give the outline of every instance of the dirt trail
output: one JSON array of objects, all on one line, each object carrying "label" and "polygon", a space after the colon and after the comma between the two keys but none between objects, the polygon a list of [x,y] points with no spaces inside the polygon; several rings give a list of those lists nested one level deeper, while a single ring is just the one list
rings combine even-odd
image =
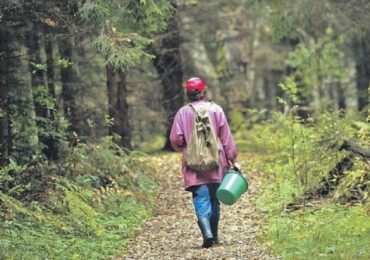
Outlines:
[{"label": "dirt trail", "polygon": [[[155,217],[144,223],[141,230],[135,237],[130,240],[126,254],[118,259],[235,259],[276,259],[265,254],[258,246],[256,239],[256,233],[258,228],[255,223],[260,219],[250,202],[250,197],[257,192],[254,183],[249,189],[248,194],[244,194],[240,200],[233,206],[222,206],[221,211],[221,217],[219,234],[220,240],[220,244],[209,249],[201,249],[202,238],[199,230],[191,201],[191,193],[184,191],[182,176],[180,172],[180,157],[170,155],[160,159],[162,162],[159,163],[163,169],[159,180],[161,184],[158,202],[158,206],[155,211]],[[250,181],[252,184],[255,177],[250,176]]]}]

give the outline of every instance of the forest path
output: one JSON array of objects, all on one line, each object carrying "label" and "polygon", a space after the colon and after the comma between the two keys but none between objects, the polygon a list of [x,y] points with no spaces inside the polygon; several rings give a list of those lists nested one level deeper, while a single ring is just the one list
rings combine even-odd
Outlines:
[{"label": "forest path", "polygon": [[[180,156],[176,155],[163,155],[152,159],[162,168],[160,176],[156,177],[160,184],[157,206],[154,213],[154,217],[145,222],[142,226],[140,231],[129,242],[126,253],[117,259],[238,259],[274,259],[261,250],[256,241],[256,233],[258,229],[258,222],[261,218],[258,214],[251,202],[251,197],[258,194],[258,186],[262,184],[258,179],[258,174],[248,175],[251,185],[248,193],[243,195],[235,205],[231,206],[227,206],[223,205],[221,209],[221,218],[219,230],[220,244],[209,249],[201,249],[202,239],[195,216],[191,198],[191,193],[184,191],[182,175],[180,171]],[[246,156],[240,155],[242,165],[246,165]]]}]

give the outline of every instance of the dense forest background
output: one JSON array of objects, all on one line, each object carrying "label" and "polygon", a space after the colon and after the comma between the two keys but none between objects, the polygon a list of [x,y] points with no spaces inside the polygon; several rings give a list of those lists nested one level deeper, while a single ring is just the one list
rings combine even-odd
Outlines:
[{"label": "dense forest background", "polygon": [[[309,146],[305,144],[310,133],[317,147],[340,147],[350,136],[356,145],[342,146],[342,149],[359,151],[365,159],[370,157],[367,150],[370,146],[369,134],[370,36],[370,2],[366,0],[302,0],[298,1],[278,0],[222,0],[208,1],[186,0],[65,0],[56,1],[15,0],[1,0],[0,8],[0,219],[16,220],[18,215],[51,223],[70,235],[77,225],[82,233],[101,235],[105,227],[97,220],[89,219],[93,211],[115,209],[110,203],[94,208],[88,200],[97,196],[95,191],[114,186],[126,196],[131,188],[153,184],[137,172],[147,172],[151,164],[135,157],[135,153],[171,150],[167,136],[176,111],[186,103],[183,84],[191,76],[200,76],[207,81],[209,97],[224,108],[241,150],[252,147],[253,136],[248,131],[276,133],[286,126],[286,146],[279,146],[273,135],[264,133],[264,143],[270,143],[271,151],[286,148],[299,186],[293,193],[304,193],[308,188],[307,174]],[[86,228],[79,220],[69,230],[58,216],[53,219],[42,217],[40,212],[50,211],[57,215],[67,204],[71,214],[91,220]],[[336,153],[323,160],[316,158],[316,162],[331,164],[315,171],[317,180],[340,161]],[[287,121],[284,127],[260,127],[263,122],[276,122],[277,112]],[[313,121],[321,127],[314,132],[328,138],[319,140],[312,132],[306,133],[300,126],[310,127]],[[362,184],[369,181],[367,160],[356,172],[363,177]],[[303,141],[305,150],[299,150],[298,133],[307,134]],[[367,185],[356,198],[364,202]],[[351,128],[346,136],[339,132],[347,127]],[[11,253],[12,242],[3,247]],[[326,119],[315,120],[323,115],[327,115]],[[79,205],[80,214],[73,205]],[[66,215],[65,223],[72,220]],[[300,155],[303,168],[299,168]],[[298,169],[305,169],[301,176]],[[145,215],[144,210],[135,213]],[[133,206],[127,212],[135,211]]]},{"label": "dense forest background", "polygon": [[[165,2],[143,1],[69,1],[55,3],[39,1],[2,1],[1,6],[1,83],[1,161],[4,166],[11,158],[19,162],[29,160],[32,156],[40,155],[50,159],[58,158],[64,142],[68,138],[69,143],[92,140],[101,136],[116,134],[125,148],[139,147],[144,142],[165,134],[177,109],[184,104],[183,85],[184,80],[197,74],[205,78],[209,86],[210,97],[222,105],[229,115],[240,113],[247,118],[251,110],[265,111],[266,117],[271,111],[285,109],[276,97],[283,98],[284,94],[279,85],[288,75],[297,83],[297,113],[305,117],[327,109],[361,111],[368,104],[369,62],[369,29],[366,22],[369,5],[366,1],[299,1],[292,3],[281,1],[213,1],[209,3],[193,1]],[[167,141],[164,149],[171,149]]]}]

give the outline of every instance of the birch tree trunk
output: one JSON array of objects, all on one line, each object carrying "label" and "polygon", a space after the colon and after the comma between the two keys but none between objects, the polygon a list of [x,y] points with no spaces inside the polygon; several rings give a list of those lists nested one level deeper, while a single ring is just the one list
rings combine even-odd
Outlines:
[{"label": "birch tree trunk", "polygon": [[255,84],[256,78],[256,73],[257,67],[256,69],[255,51],[259,44],[260,39],[260,31],[259,33],[260,27],[259,22],[256,20],[251,22],[253,22],[253,36],[250,40],[250,42],[247,46],[249,47],[247,51],[248,51],[247,65],[245,69],[245,80],[244,84],[245,90],[247,94],[247,99],[252,107],[253,105],[254,107],[256,96],[256,92],[257,92]]}]

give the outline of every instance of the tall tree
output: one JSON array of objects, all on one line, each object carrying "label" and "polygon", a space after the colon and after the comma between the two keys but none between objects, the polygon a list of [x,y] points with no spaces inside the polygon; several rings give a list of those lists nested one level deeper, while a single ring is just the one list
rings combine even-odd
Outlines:
[{"label": "tall tree", "polygon": [[[70,1],[62,0],[57,3],[46,1],[34,1],[5,0],[0,2],[0,22],[8,21],[10,29],[15,39],[24,41],[15,44],[12,42],[13,53],[17,55],[24,54],[23,45],[27,50],[27,54],[28,68],[30,72],[30,84],[23,84],[23,82],[28,83],[28,77],[18,72],[23,72],[23,63],[19,62],[14,74],[7,72],[7,77],[14,76],[14,83],[8,84],[8,99],[10,110],[7,115],[11,120],[12,131],[10,133],[15,137],[8,139],[13,141],[12,148],[14,152],[12,156],[17,159],[26,160],[39,151],[38,147],[42,147],[42,152],[49,158],[53,158],[56,154],[56,147],[55,136],[59,136],[58,128],[55,123],[53,101],[55,97],[55,92],[48,79],[48,88],[44,81],[44,73],[47,69],[47,76],[50,80],[53,76],[51,72],[54,65],[52,61],[50,63],[50,44],[45,41],[45,52],[48,60],[46,66],[42,60],[42,52],[41,48],[43,38],[40,37],[42,34],[41,28],[45,25],[65,26],[72,21],[75,14],[70,13],[70,7],[75,5],[77,1]],[[10,61],[15,62],[15,56]]]},{"label": "tall tree", "polygon": [[78,128],[80,121],[77,115],[77,102],[75,98],[76,96],[78,78],[75,70],[75,66],[73,63],[73,55],[74,37],[68,31],[67,34],[60,37],[58,44],[59,44],[59,50],[60,56],[62,60],[61,64],[61,68],[60,75],[61,73],[62,90],[63,108],[65,117],[70,121],[70,130],[78,134],[79,132]]},{"label": "tall tree", "polygon": [[[26,37],[26,45],[28,49],[29,68],[31,75],[31,85],[33,89],[34,94],[37,95],[38,87],[44,87],[45,85],[43,77],[44,77],[44,72],[40,51],[41,51],[40,46],[39,31],[37,27],[31,25],[28,31]],[[38,101],[36,95],[34,104],[36,116],[40,118],[47,116],[47,111],[45,107],[41,103],[39,99]]]},{"label": "tall tree", "polygon": [[114,134],[118,134],[122,140],[120,142],[123,147],[130,149],[132,148],[131,141],[131,129],[129,120],[127,97],[126,75],[124,69],[120,68],[115,68],[112,64],[107,64],[106,67],[107,82],[108,104],[108,112],[110,117],[113,121],[113,125],[110,126],[109,133],[110,135]]},{"label": "tall tree", "polygon": [[370,85],[370,42],[369,44],[370,36],[370,32],[369,35],[365,36],[354,44],[355,48],[356,58],[356,69],[357,73],[356,78],[358,98],[358,109],[361,110],[367,106],[370,102],[370,98],[368,92],[368,88]]},{"label": "tall tree", "polygon": [[95,33],[93,41],[93,45],[97,51],[104,55],[106,59],[106,67],[108,98],[108,106],[109,114],[113,119],[114,124],[110,129],[111,134],[115,133],[122,137],[122,146],[131,147],[131,128],[129,119],[126,84],[127,68],[139,63],[144,58],[152,58],[145,48],[151,43],[151,39],[155,33],[161,30],[165,27],[167,18],[170,14],[171,10],[170,6],[167,1],[152,0],[144,1],[129,0],[124,2],[118,1],[112,1],[93,0],[84,3],[80,12],[83,19],[91,27],[91,31]]},{"label": "tall tree", "polygon": [[22,35],[27,25],[24,18],[22,5],[17,1],[0,1],[0,43],[1,47],[0,54],[1,58],[0,73],[0,93],[0,105],[1,111],[0,116],[1,142],[1,163],[5,165],[10,157],[20,163],[24,159],[29,159],[29,154],[34,154],[35,150],[31,140],[32,140],[35,134],[33,124],[33,110],[32,101],[29,101],[30,87],[22,84],[19,72],[22,68],[21,57],[24,57],[21,52],[20,48],[24,42],[21,42]]},{"label": "tall tree", "polygon": [[[38,138],[42,149],[42,153],[49,159],[57,159],[57,141],[52,132],[56,132],[54,120],[55,120],[54,113],[54,106],[55,90],[52,82],[53,70],[52,56],[50,42],[46,42],[45,46],[45,50],[47,57],[46,67],[41,58],[41,41],[40,37],[41,33],[40,28],[36,23],[29,30],[26,35],[26,45],[28,49],[29,68],[31,75],[31,84],[33,95],[33,102],[35,110],[36,119],[36,125],[38,129]],[[44,73],[46,69],[48,83],[46,85],[44,81]]]},{"label": "tall tree", "polygon": [[[48,115],[49,121],[52,125],[55,132],[57,131],[56,126],[56,119],[57,121],[56,115],[58,107],[56,93],[55,89],[54,68],[54,59],[53,42],[54,44],[53,34],[51,30],[45,29],[44,32],[45,54],[46,56],[46,72],[47,88],[49,96],[51,99],[53,104],[52,108],[48,110]],[[59,155],[58,154],[58,149],[59,143],[57,139],[54,135],[50,135],[46,138],[45,143],[46,147],[45,152],[49,158],[53,159],[57,159]]]},{"label": "tall tree", "polygon": [[47,84],[48,90],[53,99],[56,99],[55,84],[54,80],[55,81],[54,77],[55,73],[54,68],[54,50],[53,46],[54,40],[53,35],[51,31],[47,29],[45,29],[44,36],[45,45],[46,63],[46,68]]},{"label": "tall tree", "polygon": [[0,22],[0,81],[0,166],[4,166],[8,163],[11,146],[11,136],[9,115],[8,98],[9,83],[13,80],[11,71],[12,67],[10,63],[12,50],[11,49],[11,35],[8,31],[8,29],[3,22]]},{"label": "tall tree", "polygon": [[183,82],[183,75],[181,58],[180,53],[180,35],[176,15],[175,15],[169,19],[166,30],[157,37],[153,50],[155,56],[154,65],[159,75],[160,80],[162,84],[163,96],[163,106],[167,115],[166,126],[167,130],[166,135],[166,142],[163,150],[173,150],[169,138],[170,129],[172,125],[174,117],[179,108],[183,105],[184,101]]}]

